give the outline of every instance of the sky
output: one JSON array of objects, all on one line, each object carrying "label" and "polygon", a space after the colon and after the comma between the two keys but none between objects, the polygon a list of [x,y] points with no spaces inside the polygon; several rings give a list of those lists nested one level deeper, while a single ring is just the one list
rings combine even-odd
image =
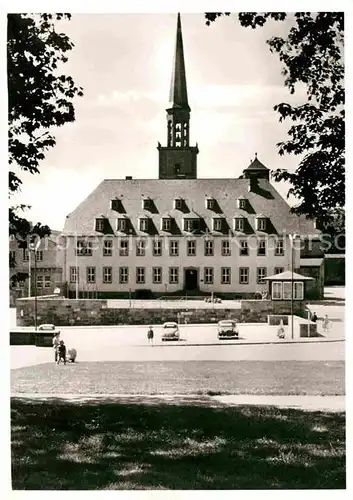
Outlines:
[{"label": "sky", "polygon": [[[77,84],[84,88],[84,97],[75,99],[76,121],[54,130],[57,143],[47,154],[40,166],[40,175],[20,174],[23,184],[21,192],[11,199],[11,203],[25,203],[32,206],[25,216],[34,222],[39,221],[57,230],[63,229],[65,216],[74,210],[103,179],[122,178],[128,175],[138,178],[158,178],[158,159],[157,142],[166,145],[166,115],[175,43],[177,16],[173,14],[74,14],[70,21],[58,22],[58,30],[67,34],[75,45],[61,71],[72,76]],[[278,156],[276,144],[285,139],[290,122],[279,123],[278,115],[273,109],[274,105],[283,102],[300,103],[305,101],[305,91],[300,87],[293,97],[285,87],[281,64],[277,55],[270,52],[266,40],[273,36],[285,36],[292,20],[281,23],[272,21],[255,30],[241,27],[235,14],[221,19],[207,27],[202,13],[181,15],[189,102],[191,109],[190,134],[191,146],[198,142],[198,178],[237,178],[249,164],[257,151],[259,160],[271,169],[283,168],[295,170],[299,157]],[[286,196],[288,184],[275,184],[282,196]]]}]

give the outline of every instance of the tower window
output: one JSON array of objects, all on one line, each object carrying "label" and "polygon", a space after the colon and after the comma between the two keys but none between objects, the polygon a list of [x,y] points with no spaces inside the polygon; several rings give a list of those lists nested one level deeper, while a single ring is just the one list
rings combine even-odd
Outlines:
[{"label": "tower window", "polygon": [[246,209],[247,204],[247,200],[244,198],[239,198],[237,201],[238,208],[241,209]]},{"label": "tower window", "polygon": [[183,200],[179,198],[178,198],[174,200],[174,208],[179,210],[182,209],[183,204]]},{"label": "tower window", "polygon": [[121,211],[122,205],[121,200],[119,199],[112,199],[111,202],[111,209],[117,211]]},{"label": "tower window", "polygon": [[151,206],[151,200],[150,198],[146,198],[142,200],[142,209],[147,210],[149,210]]}]

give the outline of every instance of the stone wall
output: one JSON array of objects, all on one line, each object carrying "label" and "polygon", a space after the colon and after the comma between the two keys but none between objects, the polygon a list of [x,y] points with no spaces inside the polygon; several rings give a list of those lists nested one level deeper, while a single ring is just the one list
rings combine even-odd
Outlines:
[{"label": "stone wall", "polygon": [[[290,314],[290,302],[273,302],[269,300],[250,300],[241,302],[241,309],[193,309],[187,310],[182,308],[178,309],[164,309],[160,308],[150,309],[129,309],[107,308],[107,300],[87,300],[53,299],[43,300],[37,300],[37,324],[52,323],[57,326],[110,325],[123,325],[160,324],[167,321],[177,321],[179,316],[179,322],[192,324],[199,323],[213,323],[225,319],[232,319],[243,323],[267,322],[268,314]],[[20,299],[17,302],[17,326],[30,326],[34,324],[34,300]],[[295,303],[294,314],[305,317],[305,303]]]}]

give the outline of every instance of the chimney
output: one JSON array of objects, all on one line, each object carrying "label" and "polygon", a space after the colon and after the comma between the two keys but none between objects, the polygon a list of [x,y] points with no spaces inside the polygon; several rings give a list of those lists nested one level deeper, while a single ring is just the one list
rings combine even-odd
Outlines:
[{"label": "chimney", "polygon": [[126,175],[125,180],[132,180],[132,176],[127,176]]}]

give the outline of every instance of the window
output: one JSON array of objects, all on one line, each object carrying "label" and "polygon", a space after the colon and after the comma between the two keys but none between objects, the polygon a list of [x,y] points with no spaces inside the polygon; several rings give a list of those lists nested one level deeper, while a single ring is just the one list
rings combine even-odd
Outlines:
[{"label": "window", "polygon": [[246,240],[242,240],[240,243],[240,255],[243,256],[248,256],[249,254],[248,242]]},{"label": "window", "polygon": [[222,225],[223,227],[222,221],[223,223],[222,218],[214,218],[213,221],[213,230],[216,231],[222,231]]},{"label": "window", "polygon": [[224,284],[231,284],[231,268],[227,267],[222,267],[221,270],[221,283]]},{"label": "window", "polygon": [[274,273],[275,275],[284,272],[284,268],[282,267],[275,267],[274,269]]},{"label": "window", "polygon": [[221,252],[222,256],[230,256],[231,254],[230,241],[228,240],[222,240],[221,245]]},{"label": "window", "polygon": [[147,218],[141,218],[139,221],[139,227],[140,231],[146,232],[148,231],[149,223],[149,219]]},{"label": "window", "polygon": [[79,256],[92,256],[92,242],[88,241],[78,240],[76,246],[76,255]]},{"label": "window", "polygon": [[210,210],[214,210],[215,200],[211,198],[207,198],[206,201],[206,208]]},{"label": "window", "polygon": [[87,283],[95,283],[96,281],[96,268],[94,267],[87,267],[86,273],[87,275]]},{"label": "window", "polygon": [[97,218],[95,221],[95,230],[99,232],[103,232],[105,228],[105,219],[101,218]]},{"label": "window", "polygon": [[272,285],[272,299],[277,300],[281,300],[282,298],[282,282],[273,282]]},{"label": "window", "polygon": [[260,240],[258,243],[257,251],[257,255],[260,256],[265,256],[266,254],[266,241],[264,240]]},{"label": "window", "polygon": [[214,250],[213,241],[209,240],[206,240],[205,242],[204,251],[204,255],[207,256],[213,256],[214,252]]},{"label": "window", "polygon": [[44,276],[38,275],[40,276],[37,276],[36,280],[36,284],[37,288],[43,288],[44,286]]},{"label": "window", "polygon": [[240,198],[236,201],[238,201],[237,205],[239,209],[246,209],[247,200],[244,198]]},{"label": "window", "polygon": [[166,217],[162,218],[162,230],[165,231],[170,231],[171,229],[171,218],[169,217]]},{"label": "window", "polygon": [[50,288],[52,283],[51,282],[51,277],[50,275],[46,275],[45,277],[44,275],[44,287],[46,288]]},{"label": "window", "polygon": [[175,199],[174,200],[174,208],[179,210],[181,209],[183,204],[183,200],[179,198]]},{"label": "window", "polygon": [[146,210],[150,209],[151,205],[151,199],[149,198],[147,198],[142,200],[142,207],[145,211]]},{"label": "window", "polygon": [[178,284],[179,280],[179,268],[177,267],[170,267],[169,270],[169,283],[172,284]]},{"label": "window", "polygon": [[179,254],[179,242],[175,240],[171,240],[169,244],[169,250],[170,256],[178,256]]},{"label": "window", "polygon": [[242,284],[248,284],[249,282],[249,268],[247,267],[243,267],[239,268],[239,283]]},{"label": "window", "polygon": [[214,269],[211,267],[205,267],[204,270],[204,283],[207,284],[213,284],[214,278]]},{"label": "window", "polygon": [[259,217],[261,218],[257,218],[257,230],[261,231],[265,231],[266,229],[266,218],[264,217]]},{"label": "window", "polygon": [[35,252],[35,257],[37,261],[43,261],[43,250],[39,250]]},{"label": "window", "polygon": [[137,267],[136,270],[136,283],[139,284],[144,284],[145,282],[145,268],[141,267]]},{"label": "window", "polygon": [[23,259],[24,261],[28,261],[29,259],[29,253],[28,249],[23,249]]},{"label": "window", "polygon": [[154,241],[153,242],[153,256],[161,256],[162,254],[162,241],[160,240],[156,240]]},{"label": "window", "polygon": [[194,240],[189,240],[191,241],[187,241],[187,255],[190,256],[196,256],[196,241]]},{"label": "window", "polygon": [[191,232],[198,229],[199,227],[199,220],[197,219],[184,219],[184,230],[188,232]]},{"label": "window", "polygon": [[158,283],[162,283],[162,268],[160,267],[155,267],[151,270],[153,270],[153,275],[152,273],[153,279],[153,283],[157,284]]},{"label": "window", "polygon": [[103,267],[103,283],[112,283],[112,268],[110,267]]},{"label": "window", "polygon": [[112,210],[119,211],[121,208],[121,200],[119,199],[112,199],[111,202],[111,208]]},{"label": "window", "polygon": [[119,255],[122,256],[128,256],[129,254],[129,244],[128,240],[121,240],[120,243]]},{"label": "window", "polygon": [[136,256],[145,256],[146,250],[146,241],[144,240],[138,240],[136,243]]},{"label": "window", "polygon": [[265,282],[264,278],[268,275],[267,274],[266,267],[258,267],[257,270],[257,283],[260,284],[264,284]]},{"label": "window", "polygon": [[117,221],[117,230],[123,232],[125,232],[127,228],[127,219],[125,218],[118,218]]},{"label": "window", "polygon": [[303,300],[304,298],[304,286],[303,282],[294,282],[294,299],[297,300]]},{"label": "window", "polygon": [[78,273],[79,269],[76,267],[70,267],[70,281],[71,283],[75,283],[78,282]]},{"label": "window", "polygon": [[241,217],[234,219],[234,230],[237,231],[244,231],[244,218],[239,218]]},{"label": "window", "polygon": [[103,245],[103,256],[112,256],[113,241],[111,240],[104,240]]},{"label": "window", "polygon": [[280,240],[276,241],[275,255],[278,256],[283,256],[284,254],[284,244],[283,240]]},{"label": "window", "polygon": [[120,267],[119,270],[119,282],[120,284],[124,284],[128,283],[129,271],[128,267]]},{"label": "window", "polygon": [[10,252],[10,261],[15,261],[16,257],[16,251],[12,250]]}]

